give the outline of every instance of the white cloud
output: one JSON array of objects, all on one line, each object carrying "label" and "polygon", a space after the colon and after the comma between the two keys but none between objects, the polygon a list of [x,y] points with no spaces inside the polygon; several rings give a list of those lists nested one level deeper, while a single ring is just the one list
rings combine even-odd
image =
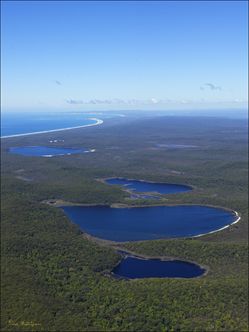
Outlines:
[{"label": "white cloud", "polygon": [[203,84],[200,88],[202,90],[206,90],[207,88],[213,91],[214,90],[221,90],[223,89],[219,86],[217,86],[212,83],[207,83]]}]

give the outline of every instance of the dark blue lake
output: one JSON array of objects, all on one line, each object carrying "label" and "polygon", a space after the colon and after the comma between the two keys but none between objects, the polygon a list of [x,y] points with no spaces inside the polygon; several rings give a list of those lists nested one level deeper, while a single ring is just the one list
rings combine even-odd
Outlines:
[{"label": "dark blue lake", "polygon": [[140,278],[191,278],[200,276],[204,274],[206,270],[195,264],[178,260],[165,261],[158,259],[145,259],[129,256],[122,259],[120,263],[111,271],[115,276],[125,278],[131,279]]},{"label": "dark blue lake", "polygon": [[81,230],[95,237],[119,242],[126,241],[132,241],[182,237],[190,237],[211,232],[222,228],[230,224],[235,221],[236,217],[234,213],[222,209],[196,205],[181,205],[177,206],[158,206],[144,207],[122,208],[112,208],[108,206],[66,206],[62,207],[64,211],[71,221],[78,225]]},{"label": "dark blue lake", "polygon": [[160,183],[156,183],[137,180],[132,180],[121,178],[110,178],[112,179],[107,179],[104,181],[108,184],[113,185],[119,185],[123,187],[128,190],[135,192],[156,192],[160,194],[168,194],[184,192],[190,191],[193,189],[189,186],[185,185],[174,184]]},{"label": "dark blue lake", "polygon": [[94,150],[91,150],[83,148],[79,149],[69,148],[45,147],[47,146],[26,146],[24,147],[13,147],[9,148],[9,152],[13,154],[17,154],[27,156],[32,156],[49,157],[65,155],[77,154],[90,152]]}]

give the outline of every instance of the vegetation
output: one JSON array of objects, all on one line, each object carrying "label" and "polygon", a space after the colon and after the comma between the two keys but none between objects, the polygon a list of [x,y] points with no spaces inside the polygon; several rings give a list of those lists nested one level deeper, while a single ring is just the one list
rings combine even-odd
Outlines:
[{"label": "vegetation", "polygon": [[[247,253],[247,121],[209,118],[177,118],[167,117],[139,120],[134,116],[116,120],[110,120],[99,127],[91,127],[70,131],[7,139],[2,141],[2,218],[1,222],[2,292],[2,331],[243,331],[248,331],[247,316],[248,286]],[[166,196],[161,200],[162,204],[196,203],[223,206],[238,211],[242,218],[240,222],[225,230],[196,239],[184,239],[149,241],[114,244],[119,248],[143,255],[186,259],[208,267],[208,273],[205,277],[190,279],[151,279],[124,281],[111,278],[108,273],[117,263],[120,257],[113,245],[106,245],[87,239],[78,228],[67,219],[61,210],[44,204],[46,199],[61,199],[73,202],[103,204],[121,203],[126,204],[159,204],[154,201],[133,200],[121,189],[101,183],[98,178],[119,176],[193,185],[193,192]],[[64,139],[60,146],[96,148],[96,153],[49,158],[26,157],[8,154],[8,147],[20,145],[48,145],[49,139]],[[158,148],[157,144],[167,143],[197,145],[192,149],[172,149]]]}]

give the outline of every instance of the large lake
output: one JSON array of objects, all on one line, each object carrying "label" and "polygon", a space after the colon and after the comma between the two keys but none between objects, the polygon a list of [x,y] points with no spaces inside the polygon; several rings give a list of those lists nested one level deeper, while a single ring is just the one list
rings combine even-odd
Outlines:
[{"label": "large lake", "polygon": [[49,157],[65,155],[77,154],[91,152],[95,150],[91,150],[83,148],[79,149],[73,148],[60,148],[56,147],[38,146],[24,146],[22,147],[11,147],[9,148],[9,152],[13,154],[17,154],[27,156],[32,156]]},{"label": "large lake", "polygon": [[204,274],[206,270],[195,264],[178,260],[165,261],[158,259],[145,259],[129,256],[122,259],[120,263],[112,270],[114,276],[131,279],[140,278],[191,278],[200,276]]},{"label": "large lake", "polygon": [[155,192],[161,194],[167,194],[178,193],[190,191],[193,189],[190,186],[177,184],[157,183],[143,181],[137,180],[131,180],[123,178],[109,178],[111,179],[106,179],[105,182],[110,185],[119,185],[128,190],[135,192]]},{"label": "large lake", "polygon": [[71,221],[78,225],[81,230],[95,237],[119,242],[157,239],[166,238],[189,237],[196,236],[218,230],[231,224],[237,218],[234,213],[223,209],[196,205],[181,205],[177,206],[158,206],[144,207],[122,208],[112,208],[108,206],[66,206],[62,207],[64,211]]}]

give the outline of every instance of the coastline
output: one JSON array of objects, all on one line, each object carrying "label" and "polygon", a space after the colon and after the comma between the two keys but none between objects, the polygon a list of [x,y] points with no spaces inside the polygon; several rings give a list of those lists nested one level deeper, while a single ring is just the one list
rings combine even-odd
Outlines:
[{"label": "coastline", "polygon": [[103,123],[104,121],[100,119],[96,118],[88,118],[88,120],[92,120],[96,121],[96,122],[92,124],[88,124],[80,126],[71,127],[56,129],[49,130],[43,131],[34,132],[18,134],[11,135],[1,136],[1,139],[8,138],[23,136],[35,135],[36,134],[41,134],[53,132],[69,130],[73,129],[77,129],[87,127],[99,125]]}]

